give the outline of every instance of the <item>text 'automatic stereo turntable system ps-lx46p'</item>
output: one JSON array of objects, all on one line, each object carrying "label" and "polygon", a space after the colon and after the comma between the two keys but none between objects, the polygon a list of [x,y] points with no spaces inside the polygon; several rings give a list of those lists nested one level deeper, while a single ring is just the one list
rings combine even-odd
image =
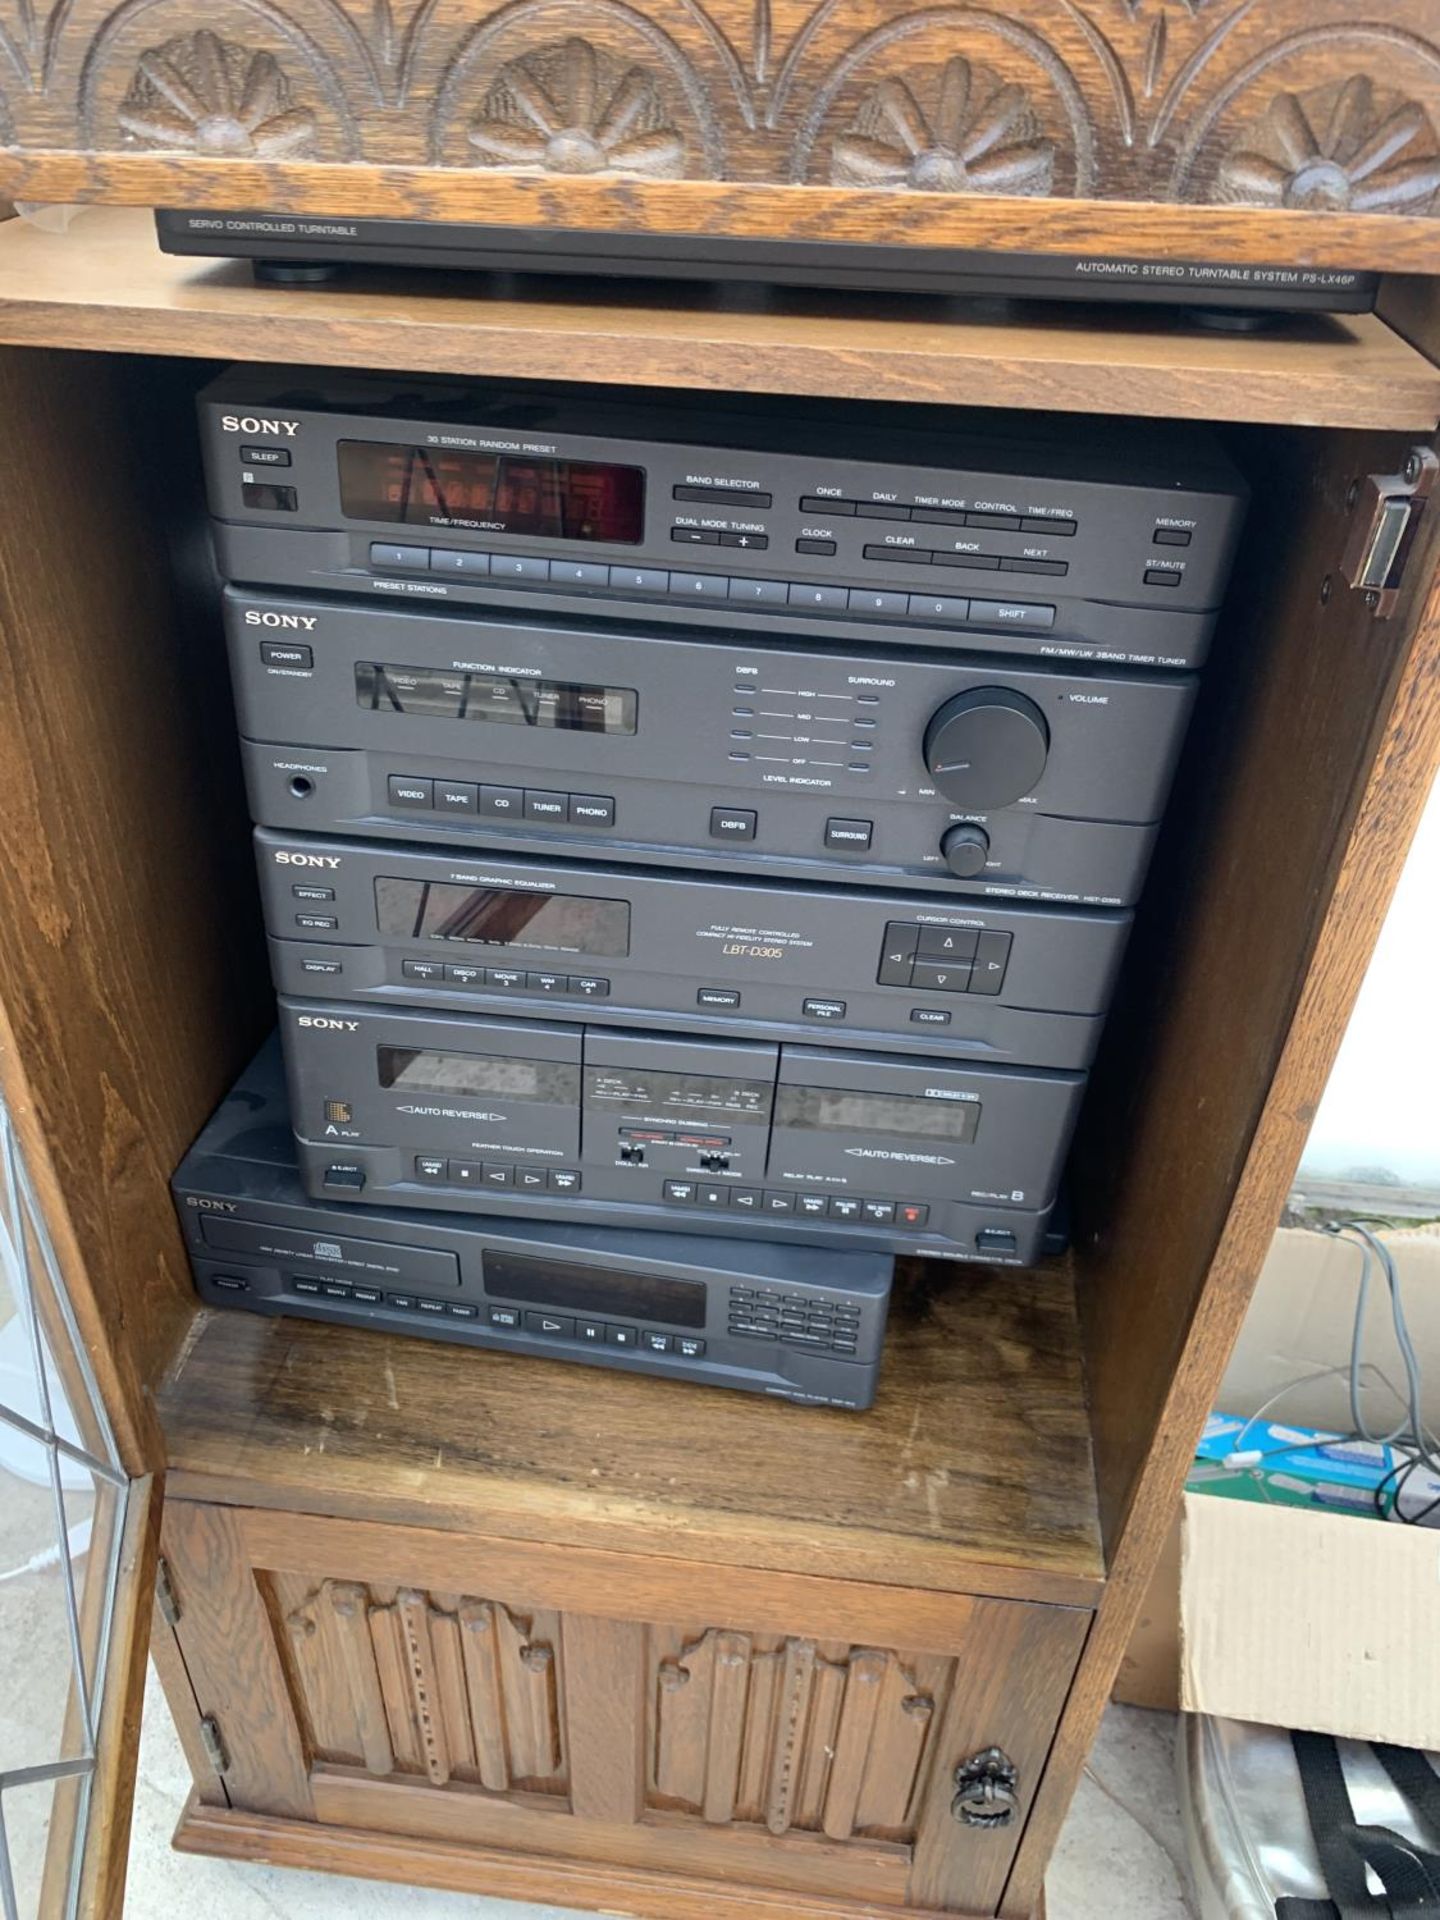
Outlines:
[{"label": "text 'automatic stereo turntable system ps-lx46p'", "polygon": [[1239,537],[1245,484],[1204,435],[1092,423],[1061,433],[1009,418],[909,409],[904,429],[873,408],[756,407],[748,417],[484,385],[242,370],[218,379],[200,398],[210,501],[301,1178],[314,1204],[485,1216],[497,1232],[548,1220],[595,1239],[636,1228],[770,1243],[1022,1264],[1037,1258]]}]

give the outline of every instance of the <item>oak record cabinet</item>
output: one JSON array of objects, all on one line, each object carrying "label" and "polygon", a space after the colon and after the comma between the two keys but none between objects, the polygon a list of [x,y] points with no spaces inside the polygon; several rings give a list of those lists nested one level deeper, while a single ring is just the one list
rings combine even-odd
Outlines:
[{"label": "oak record cabinet", "polygon": [[[370,273],[335,289],[257,288],[243,267],[163,260],[140,209],[89,212],[66,236],[0,228],[0,926],[0,1075],[123,1454],[157,1518],[131,1554],[133,1593],[155,1592],[153,1647],[196,1781],[176,1838],[180,1848],[676,1920],[852,1920],[899,1911],[1025,1920],[1039,1909],[1046,1866],[1440,753],[1440,536],[1423,494],[1440,414],[1440,309],[1422,281],[1391,281],[1381,317],[1294,320],[1253,337],[1197,332],[1166,316],[959,312],[801,297],[752,308],[640,290],[496,289]],[[1034,407],[1213,419],[1256,484],[1256,502],[1167,827],[1077,1139],[1074,1251],[1030,1274],[914,1264],[905,1271],[876,1410],[854,1417],[678,1385],[198,1307],[166,1193],[169,1173],[266,1028],[270,1006],[198,489],[190,397],[217,362],[233,358],[696,387]],[[118,1914],[147,1611],[131,1608],[106,1752],[93,1911]],[[16,159],[0,166],[13,191],[33,172],[105,198],[188,187],[170,160]],[[1357,587],[1382,495],[1417,502],[1388,580]],[[1365,265],[1416,267],[1420,219],[1406,217],[1390,259],[1379,219]],[[1269,214],[1249,244],[1305,255],[1313,227]]]}]

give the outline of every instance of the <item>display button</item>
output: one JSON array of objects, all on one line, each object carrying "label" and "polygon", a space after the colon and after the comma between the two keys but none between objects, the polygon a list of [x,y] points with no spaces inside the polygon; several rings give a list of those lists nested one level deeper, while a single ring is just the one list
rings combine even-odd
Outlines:
[{"label": "display button", "polygon": [[582,1179],[579,1171],[568,1169],[551,1169],[548,1173],[548,1187],[551,1191],[572,1194],[581,1191]]},{"label": "display button", "polygon": [[979,930],[923,926],[918,929],[917,954],[923,958],[962,961],[974,960],[979,938]]},{"label": "display button", "polygon": [[550,562],[546,559],[527,556],[494,554],[491,558],[491,573],[493,577],[528,581],[533,583],[548,581]]},{"label": "display button", "polygon": [[669,591],[671,595],[690,598],[724,598],[728,595],[729,582],[727,577],[673,572],[669,575]]},{"label": "display button", "polygon": [[823,1021],[843,1021],[846,1011],[846,1001],[829,998],[809,998],[804,1001],[802,1010],[805,1017]]},{"label": "display button", "polygon": [[948,596],[913,594],[908,596],[908,609],[911,616],[917,619],[951,622],[962,622],[970,616],[971,605],[970,600]]},{"label": "display button", "polygon": [[568,990],[571,994],[590,999],[599,999],[608,997],[611,989],[609,980],[598,976],[569,976]]},{"label": "display button", "polygon": [[525,819],[546,822],[565,822],[569,816],[568,795],[552,791],[525,789],[524,794],[523,811]]},{"label": "display button", "polygon": [[666,593],[669,589],[670,577],[668,572],[663,570],[611,565],[609,569],[609,584],[612,589],[648,593]]},{"label": "display button", "polygon": [[1174,588],[1181,584],[1183,576],[1179,571],[1163,568],[1152,568],[1144,570],[1143,579],[1144,584]]},{"label": "display button", "polygon": [[642,1331],[641,1342],[643,1349],[658,1353],[669,1353],[672,1348],[672,1336],[665,1332],[652,1329],[647,1329]]},{"label": "display button", "polygon": [[918,960],[913,969],[911,984],[916,991],[965,992],[970,987],[971,967],[967,964],[936,963]]},{"label": "display button", "polygon": [[402,960],[402,978],[423,982],[433,983],[443,981],[445,974],[445,964],[439,960],[417,959]]},{"label": "display button", "polygon": [[903,593],[872,589],[850,589],[848,593],[848,610],[853,613],[861,613],[875,617],[904,617],[908,611],[908,596]]},{"label": "display button", "polygon": [[372,543],[369,550],[370,565],[374,568],[390,570],[429,571],[430,553],[428,548],[382,543]]},{"label": "display button", "polygon": [[732,600],[773,606],[786,605],[788,591],[786,582],[735,577],[729,580],[728,597]]},{"label": "display button", "polygon": [[603,1344],[605,1339],[605,1323],[595,1320],[579,1319],[576,1324],[576,1335],[581,1341],[594,1344]]},{"label": "display button", "polygon": [[1161,546],[1188,547],[1193,539],[1191,529],[1164,527],[1157,527],[1153,536],[1153,544]]},{"label": "display button", "polygon": [[549,564],[549,576],[552,583],[583,589],[606,588],[609,583],[609,569],[606,565],[569,560],[552,560]]},{"label": "display button", "polygon": [[751,1188],[731,1187],[730,1192],[730,1205],[732,1210],[737,1209],[750,1212],[759,1212],[762,1196],[760,1190]]},{"label": "display button", "polygon": [[702,1339],[692,1336],[676,1335],[673,1343],[675,1352],[688,1359],[697,1359],[704,1356],[706,1349],[706,1342]]},{"label": "display button", "polygon": [[696,1004],[701,1007],[719,1010],[732,1010],[740,1008],[742,1001],[740,990],[713,988],[702,988],[697,991]]},{"label": "display button", "polygon": [[516,1185],[519,1190],[534,1191],[543,1190],[548,1182],[545,1169],[521,1167],[516,1169]]},{"label": "display button", "polygon": [[315,885],[296,884],[291,887],[292,896],[297,899],[314,902],[334,901],[335,897],[334,888]]},{"label": "display button", "polygon": [[719,531],[714,529],[674,526],[671,530],[671,541],[680,544],[703,545],[718,545],[720,541]]},{"label": "display button", "polygon": [[444,970],[444,978],[447,985],[469,988],[482,987],[485,983],[485,970],[482,966],[466,963],[446,963]]},{"label": "display button", "polygon": [[870,850],[873,837],[873,823],[867,820],[833,817],[827,820],[824,839],[825,847],[830,850],[853,851]]},{"label": "display button", "polygon": [[753,841],[756,835],[758,815],[755,810],[715,807],[711,810],[709,832],[712,838],[736,841]]},{"label": "display button", "polygon": [[910,1021],[915,1024],[930,1026],[945,1026],[951,1024],[952,1014],[948,1009],[918,1008],[911,1010]]},{"label": "display button", "polygon": [[239,450],[241,463],[245,465],[277,467],[290,467],[292,463],[292,455],[289,449],[277,447],[261,446],[242,446]]},{"label": "display button", "polygon": [[457,550],[431,550],[431,570],[457,574],[467,574],[473,576],[485,576],[491,572],[491,555],[486,552],[469,552]]},{"label": "display button", "polygon": [[425,809],[432,808],[434,803],[434,782],[430,779],[406,776],[390,775],[387,782],[387,792],[389,804],[396,808]]},{"label": "display button", "polygon": [[1055,606],[971,599],[969,617],[972,624],[989,625],[1031,631],[1047,631],[1053,629],[1056,616]]},{"label": "display button", "polygon": [[485,785],[480,788],[479,812],[482,817],[513,819],[521,816],[524,805],[524,790],[509,787]]},{"label": "display button", "polygon": [[575,1320],[570,1316],[551,1314],[539,1311],[525,1311],[523,1325],[526,1331],[552,1338],[572,1338],[575,1332]]},{"label": "display button", "polygon": [[613,1324],[606,1324],[606,1343],[620,1348],[632,1349],[639,1347],[640,1335],[639,1330],[632,1327]]},{"label": "display button", "polygon": [[305,973],[315,975],[337,976],[343,973],[343,963],[337,960],[310,958],[303,958],[300,962],[300,970]]},{"label": "display button", "polygon": [[791,583],[788,594],[788,604],[793,607],[801,607],[825,611],[846,611],[848,607],[848,591],[842,586],[821,586],[798,583]]},{"label": "display button", "polygon": [[845,1222],[852,1223],[860,1221],[862,1208],[860,1199],[847,1196],[832,1196],[828,1204],[828,1217]]},{"label": "display button", "polygon": [[862,1205],[862,1216],[865,1224],[873,1226],[885,1226],[894,1224],[895,1214],[895,1203],[878,1200],[863,1200]]},{"label": "display button", "polygon": [[434,805],[437,810],[453,813],[473,815],[477,813],[479,802],[479,788],[475,784],[450,782],[437,780],[434,784]]},{"label": "display button", "polygon": [[509,1329],[519,1328],[521,1324],[521,1311],[515,1307],[498,1305],[491,1305],[488,1310],[488,1319],[491,1326]]},{"label": "display button", "polygon": [[1015,1234],[1008,1230],[985,1228],[976,1233],[975,1244],[978,1252],[1014,1256],[1017,1252],[1017,1242]]},{"label": "display button", "polygon": [[416,1156],[414,1163],[414,1169],[417,1180],[430,1184],[444,1184],[448,1176],[448,1161],[442,1156]]},{"label": "display button", "polygon": [[896,1211],[897,1224],[903,1228],[916,1229],[923,1227],[927,1223],[930,1209],[928,1205],[917,1203],[898,1203]]},{"label": "display button", "polygon": [[1000,932],[985,932],[979,936],[970,986],[971,993],[989,996],[998,996],[1002,988],[1012,943],[1012,935]]},{"label": "display button", "polygon": [[616,823],[616,803],[613,797],[585,794],[570,795],[569,818],[572,823],[595,828],[610,828]]},{"label": "display button", "polygon": [[695,1182],[682,1180],[666,1180],[663,1189],[663,1196],[666,1201],[676,1204],[694,1204],[697,1190]]},{"label": "display button", "polygon": [[263,664],[284,668],[310,670],[313,666],[313,650],[310,646],[276,642],[261,642],[260,652]]},{"label": "display button", "polygon": [[800,554],[826,557],[833,556],[837,550],[837,544],[833,539],[813,537],[798,538],[795,543],[795,551]]}]

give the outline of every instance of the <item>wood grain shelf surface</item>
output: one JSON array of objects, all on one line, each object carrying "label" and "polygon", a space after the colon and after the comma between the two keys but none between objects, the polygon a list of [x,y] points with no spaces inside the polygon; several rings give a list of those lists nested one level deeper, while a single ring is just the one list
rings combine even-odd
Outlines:
[{"label": "wood grain shelf surface", "polygon": [[1375,316],[1295,318],[1258,334],[1213,333],[1165,312],[814,294],[754,295],[619,283],[597,302],[592,284],[366,270],[333,287],[257,287],[245,263],[180,260],[159,253],[149,214],[124,207],[88,209],[63,236],[13,220],[0,229],[0,342],[173,355],[622,384],[1287,424],[1430,430],[1440,416],[1440,371]]},{"label": "wood grain shelf surface", "polygon": [[893,1314],[880,1395],[874,1410],[858,1416],[570,1364],[471,1351],[438,1342],[241,1313],[206,1313],[160,1399],[170,1461],[168,1495],[924,1588],[1083,1605],[1096,1599],[1104,1576],[1072,1289],[1064,1269],[1025,1273],[917,1268]]}]

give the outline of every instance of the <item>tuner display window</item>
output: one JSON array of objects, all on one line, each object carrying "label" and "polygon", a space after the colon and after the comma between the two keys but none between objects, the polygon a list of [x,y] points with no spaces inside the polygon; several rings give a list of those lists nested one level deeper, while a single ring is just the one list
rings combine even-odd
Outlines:
[{"label": "tuner display window", "polygon": [[582,731],[610,735],[635,735],[638,700],[636,690],[579,683],[358,660],[354,667],[357,703],[368,710],[525,726],[546,730]]},{"label": "tuner display window", "polygon": [[381,1046],[376,1049],[379,1085],[386,1090],[452,1095],[494,1095],[534,1102],[574,1105],[579,1097],[579,1068],[563,1063],[435,1050]]},{"label": "tuner display window", "polygon": [[603,957],[623,957],[629,953],[630,908],[624,901],[382,876],[374,881],[378,933],[393,939],[458,941],[515,949],[538,949]]},{"label": "tuner display window", "polygon": [[484,1284],[486,1295],[553,1308],[562,1308],[588,1316],[613,1316],[695,1328],[705,1327],[707,1315],[707,1291],[705,1285],[658,1274],[627,1273],[552,1259],[541,1260],[495,1252],[483,1255]]},{"label": "tuner display window", "polygon": [[798,1086],[780,1085],[776,1094],[775,1126],[808,1131],[852,1131],[931,1138],[961,1145],[971,1144],[976,1137],[981,1109],[977,1101],[943,1100]]},{"label": "tuner display window", "polygon": [[342,511],[349,519],[631,545],[641,543],[644,531],[645,471],[641,468],[607,463],[343,440],[337,448]]}]

